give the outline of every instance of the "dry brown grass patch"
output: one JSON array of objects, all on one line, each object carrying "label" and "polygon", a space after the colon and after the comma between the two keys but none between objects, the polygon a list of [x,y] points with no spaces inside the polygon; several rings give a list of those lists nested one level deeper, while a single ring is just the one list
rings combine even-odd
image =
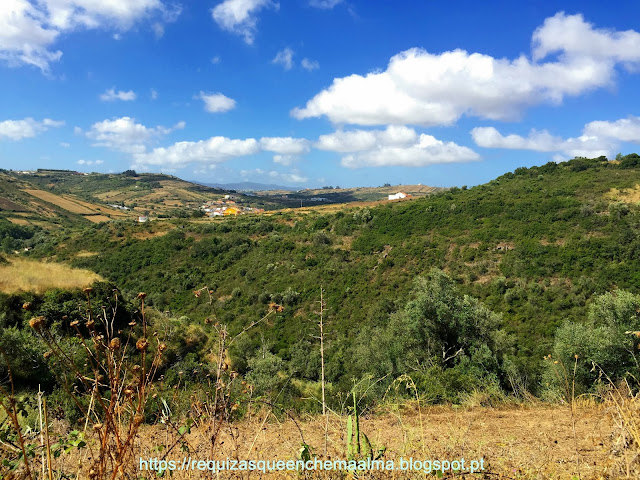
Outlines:
[{"label": "dry brown grass patch", "polygon": [[35,261],[18,258],[9,258],[9,264],[0,266],[0,291],[7,293],[14,293],[20,291],[30,291],[41,293],[49,289],[58,288],[70,289],[85,286],[103,279],[98,275],[87,270],[75,269],[63,264]]}]

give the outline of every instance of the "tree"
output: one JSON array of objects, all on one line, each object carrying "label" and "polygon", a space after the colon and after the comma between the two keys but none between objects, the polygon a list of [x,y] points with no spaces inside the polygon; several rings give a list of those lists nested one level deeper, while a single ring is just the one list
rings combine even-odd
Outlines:
[{"label": "tree", "polygon": [[621,290],[616,292],[608,292],[597,297],[590,306],[587,321],[583,323],[567,322],[557,330],[548,374],[548,383],[562,388],[562,383],[566,382],[566,377],[570,376],[569,382],[573,382],[573,368],[575,364],[576,394],[591,390],[604,373],[612,382],[616,383],[632,373],[638,371],[638,348],[639,340],[636,334],[640,329],[640,296]]}]

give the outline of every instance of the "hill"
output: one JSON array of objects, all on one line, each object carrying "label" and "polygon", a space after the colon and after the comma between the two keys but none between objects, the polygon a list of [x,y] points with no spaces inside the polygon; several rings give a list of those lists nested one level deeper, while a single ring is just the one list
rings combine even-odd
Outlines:
[{"label": "hill", "polygon": [[[185,181],[173,176],[158,174],[137,174],[131,171],[120,174],[86,174],[70,171],[40,169],[33,172],[0,171],[0,218],[4,218],[17,225],[31,225],[49,228],[61,223],[66,224],[86,223],[86,220],[96,223],[112,220],[135,220],[140,216],[149,214],[156,218],[202,216],[201,206],[206,202],[223,198],[227,191]],[[236,203],[244,206],[271,209],[283,206],[277,200],[239,194],[235,198]]]},{"label": "hill", "polygon": [[[412,297],[413,279],[436,266],[448,274],[465,293],[482,300],[487,307],[502,316],[501,326],[513,337],[513,361],[519,376],[530,390],[538,389],[543,356],[549,353],[556,328],[567,320],[582,322],[593,296],[618,288],[640,293],[640,238],[637,228],[640,209],[632,200],[640,182],[640,169],[633,163],[616,164],[602,159],[576,159],[569,162],[515,170],[483,185],[467,189],[455,189],[407,202],[389,202],[373,207],[345,207],[328,214],[316,210],[277,212],[268,216],[244,216],[222,222],[175,220],[165,224],[89,225],[63,239],[45,241],[41,250],[36,243],[29,255],[47,255],[100,274],[133,295],[139,291],[149,292],[148,302],[160,310],[188,316],[190,322],[201,323],[213,313],[235,332],[254,321],[269,302],[283,303],[285,311],[276,323],[258,327],[234,354],[237,367],[245,372],[250,358],[263,347],[287,363],[316,352],[308,337],[314,332],[316,304],[322,284],[329,313],[327,327],[330,336],[327,371],[330,379],[348,390],[351,378],[384,374],[385,367],[370,340],[388,336],[387,323]],[[207,284],[216,300],[213,307],[195,298],[192,292]]]}]

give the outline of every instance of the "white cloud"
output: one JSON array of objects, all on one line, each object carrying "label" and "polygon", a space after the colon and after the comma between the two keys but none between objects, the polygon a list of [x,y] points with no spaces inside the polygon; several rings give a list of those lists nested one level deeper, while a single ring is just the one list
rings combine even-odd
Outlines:
[{"label": "white cloud", "polygon": [[151,89],[151,91],[150,96],[151,100],[156,100],[158,97],[158,93],[155,89]]},{"label": "white cloud", "polygon": [[627,142],[640,143],[640,117],[630,116],[627,118],[618,120],[613,122],[603,121],[594,121],[587,124],[584,129],[585,135],[589,135],[615,139],[621,141]]},{"label": "white cloud", "polygon": [[414,167],[422,167],[434,164],[466,162],[480,160],[479,155],[468,147],[458,145],[453,142],[443,142],[430,135],[421,134],[417,143],[406,146],[392,146],[383,145],[368,151],[348,155],[342,158],[341,165],[350,168],[395,166]]},{"label": "white cloud", "polygon": [[104,163],[103,160],[84,160],[82,159],[77,161],[77,164],[82,165],[88,165],[86,166],[95,165],[100,165]]},{"label": "white cloud", "polygon": [[278,4],[268,0],[225,0],[212,10],[212,16],[215,22],[223,29],[242,36],[247,44],[253,44],[256,30],[258,12],[266,7],[278,8]]},{"label": "white cloud", "polygon": [[277,164],[285,166],[289,166],[296,162],[298,158],[294,155],[285,155],[277,154],[273,156],[273,162]]},{"label": "white cloud", "polygon": [[64,148],[68,148],[72,145],[70,143],[66,142],[60,142],[59,145]]},{"label": "white cloud", "polygon": [[269,171],[268,176],[277,181],[280,181],[291,184],[300,184],[308,181],[308,178],[297,171],[287,172]]},{"label": "white cloud", "polygon": [[309,151],[309,141],[305,139],[286,137],[264,137],[260,139],[260,147],[264,150],[281,154],[292,155],[299,155]]},{"label": "white cloud", "polygon": [[147,153],[138,153],[134,155],[134,166],[169,166],[179,168],[191,163],[220,163],[234,157],[250,155],[261,151],[258,141],[253,139],[240,140],[219,136],[195,142],[182,141],[165,148],[156,148],[152,151]]},{"label": "white cloud", "polygon": [[234,109],[236,105],[236,101],[218,92],[216,93],[206,93],[201,91],[199,95],[196,98],[202,99],[205,105],[205,111],[212,113],[216,113],[225,112]]},{"label": "white cloud", "polygon": [[533,59],[541,59],[553,53],[563,53],[567,55],[598,57],[606,61],[629,62],[637,62],[640,58],[640,33],[632,30],[618,31],[606,29],[595,29],[591,23],[586,22],[581,14],[567,16],[563,11],[544,21],[543,25],[536,30],[533,35]]},{"label": "white cloud", "polygon": [[363,130],[339,131],[326,135],[321,135],[314,145],[317,149],[351,154],[343,157],[341,161],[342,166],[350,168],[392,166],[400,166],[419,167],[439,163],[449,163],[479,160],[479,155],[467,147],[461,146],[451,142],[444,142],[436,139],[432,136],[424,134],[418,135],[414,129],[403,126],[395,126],[391,125],[384,130]]},{"label": "white cloud", "polygon": [[344,0],[310,0],[309,2],[310,6],[322,9],[331,9],[342,2]]},{"label": "white cloud", "polygon": [[120,90],[116,92],[114,87],[108,90],[99,96],[102,101],[113,101],[117,100],[126,101],[132,101],[136,99],[136,94],[132,91],[124,91]]},{"label": "white cloud", "polygon": [[296,168],[289,172],[281,172],[273,170],[267,172],[263,169],[259,168],[249,170],[245,169],[240,171],[240,175],[246,179],[255,179],[259,181],[264,181],[264,177],[266,176],[270,177],[271,181],[288,184],[300,184],[308,181],[308,177],[302,175]]},{"label": "white cloud", "polygon": [[219,64],[221,60],[221,57],[219,56],[214,56],[213,58],[212,56],[211,63],[214,64]]},{"label": "white cloud", "polygon": [[363,130],[339,131],[326,135],[321,135],[314,146],[319,149],[343,153],[355,152],[375,149],[387,146],[395,146],[408,145],[414,143],[418,140],[418,136],[414,129],[403,126],[388,126],[386,130]]},{"label": "white cloud", "polygon": [[609,138],[585,134],[579,137],[565,139],[552,135],[546,130],[538,131],[532,130],[527,137],[514,134],[503,136],[495,127],[476,127],[471,132],[472,138],[478,146],[486,148],[498,148],[536,151],[541,152],[559,152],[572,158],[577,156],[592,158],[611,155],[615,149],[615,143]]},{"label": "white cloud", "polygon": [[611,121],[593,121],[585,125],[581,136],[565,139],[552,135],[546,130],[538,131],[532,130],[527,137],[514,134],[502,135],[495,127],[476,127],[471,132],[472,138],[478,146],[489,148],[498,148],[528,150],[543,152],[557,152],[553,160],[572,158],[577,156],[592,158],[603,156],[612,157],[619,148],[619,142],[627,142],[640,143],[640,117],[630,116],[628,118]]},{"label": "white cloud", "polygon": [[308,71],[312,71],[317,69],[319,68],[319,64],[317,61],[308,59],[309,58],[303,58],[302,62],[301,60],[301,67]]},{"label": "white cloud", "polygon": [[0,122],[0,139],[4,138],[16,141],[36,136],[38,133],[42,133],[50,128],[56,128],[64,126],[65,122],[63,121],[57,121],[46,118],[41,121],[37,121],[30,117],[20,120],[7,120]]},{"label": "white cloud", "polygon": [[[627,66],[640,64],[640,48],[636,47],[640,34],[634,31],[597,30],[580,15],[568,16],[560,12],[533,33],[533,60],[523,55],[514,59],[497,59],[487,55],[457,50],[434,54],[417,47],[400,53],[391,58],[386,70],[334,79],[333,84],[310,99],[303,108],[294,108],[291,113],[298,119],[326,116],[336,124],[382,125],[387,124],[452,125],[463,115],[468,115],[497,120],[513,120],[519,118],[528,106],[544,103],[559,103],[567,96],[576,96],[614,83],[617,64],[622,63]],[[547,55],[553,52],[559,53],[556,59],[544,61]],[[581,38],[588,40],[583,45]]]},{"label": "white cloud", "polygon": [[271,63],[276,64],[282,65],[285,70],[290,70],[293,66],[293,58],[294,52],[291,48],[287,47],[282,50],[278,52],[274,58]]},{"label": "white cloud", "polygon": [[50,63],[57,61],[62,57],[62,51],[52,48],[60,34],[80,29],[110,28],[122,31],[131,28],[136,22],[157,12],[163,14],[163,20],[168,21],[172,15],[176,16],[175,10],[167,9],[161,0],[110,0],[106,1],[92,0],[2,0],[0,4],[0,59],[12,65],[32,65],[46,72],[49,68]]},{"label": "white cloud", "polygon": [[[154,149],[148,152],[142,150],[134,153],[134,164],[140,166],[165,166],[179,168],[192,163],[212,164],[221,163],[232,158],[256,154],[265,151],[277,153],[273,160],[284,165],[289,160],[294,161],[294,155],[299,155],[309,151],[310,145],[307,140],[288,137],[264,137],[259,140],[253,138],[241,139],[232,139],[221,136],[216,136],[207,140],[178,142],[168,147]],[[276,156],[282,162],[276,161]],[[284,158],[290,156],[288,160]]]},{"label": "white cloud", "polygon": [[185,122],[180,122],[170,128],[160,126],[154,127],[147,127],[144,125],[136,123],[134,118],[129,117],[123,117],[105,121],[95,123],[85,135],[90,139],[94,141],[93,146],[106,147],[110,149],[132,154],[145,153],[148,144],[154,139],[168,134],[175,130],[183,129],[185,126]]}]

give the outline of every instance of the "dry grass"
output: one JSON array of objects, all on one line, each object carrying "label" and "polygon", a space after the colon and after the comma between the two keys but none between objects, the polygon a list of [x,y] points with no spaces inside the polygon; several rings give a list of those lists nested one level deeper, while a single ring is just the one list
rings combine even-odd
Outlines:
[{"label": "dry grass", "polygon": [[[609,436],[612,429],[612,422],[605,408],[593,406],[577,409],[577,451],[568,408],[560,406],[529,405],[524,407],[458,409],[451,407],[422,408],[422,420],[416,409],[383,413],[361,419],[361,429],[370,439],[374,448],[387,447],[383,459],[398,462],[400,458],[455,460],[460,458],[484,460],[486,476],[467,475],[463,478],[540,479],[569,480],[578,476],[582,480],[605,478],[610,464]],[[160,424],[142,427],[135,454],[137,458],[163,458],[167,449],[177,441],[184,446],[181,452],[177,447],[164,458],[181,463],[185,455],[194,459],[296,460],[303,439],[322,460],[325,422],[321,416],[294,419],[274,414],[268,408],[252,412],[244,421],[224,425],[213,454],[211,450],[210,431],[207,422],[197,423],[181,441],[177,433]],[[346,460],[346,419],[333,414],[329,419],[328,454],[326,459]],[[380,479],[433,478],[420,473],[388,472],[371,472],[358,478]],[[224,472],[215,478],[305,478],[292,472],[261,476],[259,472],[237,472],[234,476]],[[82,462],[77,454],[57,461],[60,470],[68,470]],[[205,478],[202,472],[173,472],[176,478]],[[311,478],[346,478],[334,472],[315,472]],[[140,472],[142,478],[155,478],[148,472]],[[462,478],[449,475],[444,478]]]},{"label": "dry grass", "polygon": [[108,221],[112,220],[110,218],[103,215],[87,215],[83,217],[94,223],[99,223]]},{"label": "dry grass", "polygon": [[38,293],[54,288],[61,288],[70,289],[85,286],[102,279],[99,275],[87,270],[75,269],[63,264],[42,262],[16,258],[9,258],[9,264],[0,266],[0,291],[7,293],[12,293],[20,291],[32,291]]},{"label": "dry grass", "polygon": [[619,190],[614,188],[605,194],[605,198],[613,200],[617,200],[630,203],[640,203],[640,185],[636,185],[632,188]]},{"label": "dry grass", "polygon": [[23,218],[18,218],[8,217],[7,219],[12,223],[18,225],[30,225],[30,222],[27,220]]},{"label": "dry grass", "polygon": [[33,189],[26,189],[25,192],[40,199],[64,209],[73,213],[89,215],[97,213],[96,211],[80,204],[77,202],[45,191]]}]

